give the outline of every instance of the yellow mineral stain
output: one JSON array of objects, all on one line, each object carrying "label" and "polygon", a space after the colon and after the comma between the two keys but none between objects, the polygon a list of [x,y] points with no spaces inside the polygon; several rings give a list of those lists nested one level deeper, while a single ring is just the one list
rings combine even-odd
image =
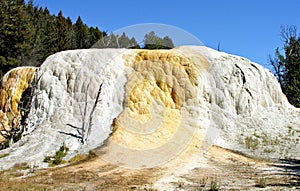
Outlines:
[{"label": "yellow mineral stain", "polygon": [[[189,57],[179,50],[174,49],[170,50],[137,50],[134,59],[125,53],[123,57],[126,66],[132,68],[132,71],[128,78],[125,95],[125,108],[123,112],[116,120],[114,133],[111,137],[112,141],[127,149],[144,150],[155,149],[165,144],[175,135],[184,116],[182,114],[182,107],[188,99],[193,99],[197,95],[196,90],[198,84],[198,80],[202,71],[207,69],[207,62],[204,57],[198,56]],[[154,109],[154,113],[149,109],[154,102],[162,103],[165,114],[161,119],[153,114],[160,111]],[[143,128],[148,128],[149,132],[144,134]],[[196,65],[194,61],[201,62]],[[157,122],[161,120],[161,124]],[[153,129],[156,131],[151,131]]]},{"label": "yellow mineral stain", "polygon": [[127,106],[133,111],[141,115],[144,114],[149,114],[149,109],[150,104],[154,101],[159,101],[165,105],[165,107],[170,108],[175,108],[175,104],[171,96],[171,92],[170,89],[166,83],[165,85],[162,81],[160,84],[161,88],[153,81],[146,80],[144,81],[135,85],[131,90],[129,96],[127,100]]},{"label": "yellow mineral stain", "polygon": [[[20,110],[19,106],[22,95],[24,91],[28,88],[34,77],[36,71],[36,67],[20,67],[14,69],[10,71],[3,77],[0,91],[0,130],[2,134],[6,134],[13,129],[19,129],[19,124],[18,122],[21,118]],[[4,137],[0,134],[0,142],[6,141]]]}]

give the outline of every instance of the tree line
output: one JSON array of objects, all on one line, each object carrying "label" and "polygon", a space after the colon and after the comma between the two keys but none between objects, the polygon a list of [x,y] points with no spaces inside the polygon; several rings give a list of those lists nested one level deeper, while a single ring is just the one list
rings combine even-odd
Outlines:
[{"label": "tree line", "polygon": [[[26,4],[24,0],[0,0],[0,78],[8,71],[13,68],[20,66],[40,66],[48,56],[60,51],[76,49],[97,48],[144,48],[151,49],[174,48],[173,40],[167,36],[163,38],[158,37],[153,31],[145,35],[143,42],[138,43],[134,37],[130,38],[124,33],[120,35],[109,34],[105,31],[101,31],[98,27],[88,27],[79,16],[74,24],[69,17],[64,17],[62,11],[55,15],[51,14],[47,7],[43,7],[35,6],[33,0],[31,0]],[[149,46],[149,43],[156,44]]]}]

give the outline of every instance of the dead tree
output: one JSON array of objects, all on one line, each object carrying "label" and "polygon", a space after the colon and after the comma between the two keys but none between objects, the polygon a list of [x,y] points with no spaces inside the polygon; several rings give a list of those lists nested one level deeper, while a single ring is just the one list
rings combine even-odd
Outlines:
[{"label": "dead tree", "polygon": [[85,97],[83,110],[82,112],[82,108],[80,108],[81,122],[81,127],[76,126],[71,124],[65,124],[68,126],[74,129],[76,129],[77,133],[78,134],[61,132],[60,133],[72,136],[77,138],[80,139],[81,143],[84,144],[86,143],[90,134],[93,123],[93,121],[94,113],[99,102],[101,101],[100,96],[102,88],[103,83],[101,83],[97,92],[97,94],[94,102],[90,111],[88,111],[89,102],[88,101],[88,93],[89,85],[87,86],[87,90],[85,94]]},{"label": "dead tree", "polygon": [[21,115],[20,128],[20,129],[19,133],[22,134],[27,129],[25,129],[28,124],[27,119],[31,110],[33,102],[33,99],[40,94],[41,94],[41,91],[38,90],[38,85],[41,79],[44,74],[44,72],[40,75],[38,77],[39,70],[41,69],[37,69],[35,76],[29,87],[23,92],[22,97],[20,101],[19,107]]}]

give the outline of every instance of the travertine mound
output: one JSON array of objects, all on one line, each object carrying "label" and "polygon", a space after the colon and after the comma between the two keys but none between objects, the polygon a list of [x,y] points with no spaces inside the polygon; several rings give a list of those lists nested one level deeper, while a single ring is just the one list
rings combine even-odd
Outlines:
[{"label": "travertine mound", "polygon": [[[53,154],[64,143],[70,150],[67,158],[100,146],[109,138],[106,153],[103,158],[114,163],[122,162],[122,165],[133,167],[152,166],[167,162],[189,148],[190,143],[197,144],[199,153],[204,152],[212,144],[239,151],[252,156],[272,158],[287,157],[299,158],[300,111],[289,104],[286,98],[282,93],[280,86],[271,72],[259,65],[244,58],[216,51],[205,47],[191,46],[186,46],[168,50],[96,49],[65,51],[51,56],[46,60],[35,74],[37,82],[23,138],[9,149],[0,152],[5,153],[10,152],[10,156],[0,159],[0,166],[8,167],[19,161],[21,155],[25,161],[41,166],[45,165],[42,161],[45,156]],[[84,139],[80,138],[85,133]],[[24,91],[25,85],[20,92]],[[26,69],[17,69],[21,71]]]}]

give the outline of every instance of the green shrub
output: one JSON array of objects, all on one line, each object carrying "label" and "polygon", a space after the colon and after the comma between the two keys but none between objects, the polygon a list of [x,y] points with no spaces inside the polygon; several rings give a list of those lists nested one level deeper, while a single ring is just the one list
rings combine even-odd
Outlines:
[{"label": "green shrub", "polygon": [[67,154],[69,150],[69,148],[68,148],[63,144],[55,154],[54,156],[46,156],[43,161],[44,162],[50,163],[49,164],[49,166],[54,166],[62,164],[66,162],[66,161],[63,160],[63,159]]},{"label": "green shrub", "polygon": [[257,149],[259,144],[259,140],[256,139],[251,136],[247,136],[245,139],[245,144],[248,149],[252,149],[253,150]]}]

